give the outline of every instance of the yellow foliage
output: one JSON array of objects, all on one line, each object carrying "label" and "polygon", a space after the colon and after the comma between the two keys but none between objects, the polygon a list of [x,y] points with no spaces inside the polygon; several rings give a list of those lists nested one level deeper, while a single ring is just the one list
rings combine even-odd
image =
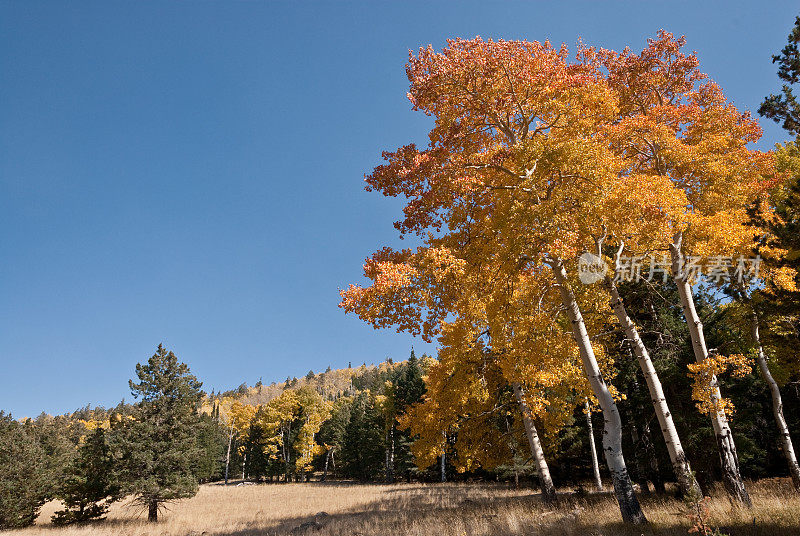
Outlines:
[{"label": "yellow foliage", "polygon": [[726,356],[710,356],[701,362],[688,364],[689,371],[688,375],[692,380],[692,396],[699,411],[704,414],[711,414],[723,411],[728,414],[733,414],[734,406],[730,400],[720,396],[717,380],[718,376],[729,371],[736,377],[743,377],[750,373],[752,368],[750,361],[747,357],[741,354],[733,354]]}]

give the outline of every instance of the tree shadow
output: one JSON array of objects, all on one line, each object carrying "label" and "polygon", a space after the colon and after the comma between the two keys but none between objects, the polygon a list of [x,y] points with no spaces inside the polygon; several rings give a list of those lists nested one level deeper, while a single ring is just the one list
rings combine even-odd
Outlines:
[{"label": "tree shadow", "polygon": [[[584,512],[600,508],[614,508],[613,516],[619,516],[615,503],[609,502],[610,491],[583,494],[563,493],[555,503],[546,501],[538,492],[511,497],[473,496],[466,494],[459,498],[457,485],[452,488],[451,503],[443,505],[434,499],[449,486],[419,486],[385,490],[381,497],[352,509],[332,514],[287,517],[268,524],[255,523],[249,528],[228,532],[215,532],[221,536],[249,536],[313,534],[321,536],[352,534],[365,536],[390,534],[411,519],[423,526],[427,519],[447,535],[450,528],[436,518],[451,519],[454,514],[468,525],[482,526],[473,534],[559,536],[684,536],[688,533],[686,525],[678,522],[667,525],[656,523],[646,526],[632,526],[619,521],[593,521]],[[730,536],[798,536],[800,527],[789,527],[772,522],[756,524],[736,521],[720,526],[720,532]],[[501,514],[508,509],[531,511],[530,525],[509,532]],[[672,496],[653,494],[642,499],[643,507],[647,512],[649,503],[654,507]],[[413,490],[425,492],[398,495]],[[676,504],[676,518],[681,515]]]}]

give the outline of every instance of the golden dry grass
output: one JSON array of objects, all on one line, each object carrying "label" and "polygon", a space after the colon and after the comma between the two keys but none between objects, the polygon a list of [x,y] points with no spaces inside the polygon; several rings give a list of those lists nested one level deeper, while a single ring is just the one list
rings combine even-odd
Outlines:
[{"label": "golden dry grass", "polygon": [[[216,485],[203,485],[195,498],[170,505],[158,524],[146,524],[140,513],[123,504],[114,505],[106,522],[82,527],[54,528],[48,521],[57,504],[45,505],[38,526],[13,532],[14,536],[200,536],[247,536],[281,534],[304,533],[320,535],[479,536],[534,535],[686,535],[690,523],[682,513],[682,504],[672,498],[642,494],[641,499],[651,526],[643,528],[622,525],[614,498],[608,494],[591,494],[581,497],[565,494],[556,507],[542,503],[538,494],[529,490],[482,484],[430,484],[362,485],[342,483],[298,483],[224,487]],[[786,481],[772,480],[749,484],[755,505],[751,511],[734,507],[718,491],[711,503],[709,523],[731,536],[752,535],[800,535],[800,498]],[[324,527],[301,532],[296,529],[303,523],[313,521],[320,511],[330,515],[316,517]]]}]

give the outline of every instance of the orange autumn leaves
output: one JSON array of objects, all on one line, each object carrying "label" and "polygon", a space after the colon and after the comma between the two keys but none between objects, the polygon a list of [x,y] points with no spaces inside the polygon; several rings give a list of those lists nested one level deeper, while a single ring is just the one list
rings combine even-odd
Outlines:
[{"label": "orange autumn leaves", "polygon": [[343,298],[340,306],[348,312],[353,312],[377,328],[396,326],[398,331],[404,331],[421,336],[428,341],[437,334],[441,323],[446,317],[457,290],[455,282],[461,274],[462,261],[455,258],[447,249],[422,248],[414,255],[411,250],[395,251],[385,247],[367,260],[364,266],[364,275],[374,282],[369,288],[353,285],[341,293]]},{"label": "orange autumn leaves", "polygon": [[[506,382],[523,382],[539,419],[555,413],[547,408],[571,389],[586,390],[553,288],[553,278],[541,263],[556,256],[570,265],[584,250],[596,250],[596,238],[604,236],[606,246],[623,247],[631,254],[665,253],[677,232],[682,234],[685,254],[695,256],[748,254],[754,239],[746,209],[780,179],[774,168],[774,155],[749,149],[762,133],[756,122],[727,101],[720,88],[699,70],[697,56],[683,52],[684,41],[662,31],[640,52],[603,50],[580,43],[573,58],[566,48],[538,42],[454,39],[439,53],[429,46],[410,56],[406,68],[411,104],[434,120],[427,148],[410,144],[383,154],[385,162],[366,177],[367,189],[406,198],[403,216],[394,226],[403,234],[416,234],[424,244],[415,251],[382,249],[364,264],[369,286],[352,285],[342,293],[342,307],[378,328],[392,327],[441,342],[440,365],[473,379],[463,385],[483,385],[467,362],[489,360]],[[579,299],[599,328],[608,312],[607,301],[596,289],[579,288]],[[598,348],[605,374],[614,371]],[[488,399],[477,397],[470,404],[480,404]],[[458,406],[469,406],[462,400],[452,400]],[[458,370],[458,355],[466,368]]]}]

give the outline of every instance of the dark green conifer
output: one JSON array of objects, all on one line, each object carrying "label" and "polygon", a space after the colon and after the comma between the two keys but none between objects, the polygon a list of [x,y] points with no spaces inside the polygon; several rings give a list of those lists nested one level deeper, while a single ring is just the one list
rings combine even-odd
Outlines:
[{"label": "dark green conifer", "polygon": [[85,441],[79,447],[77,456],[66,470],[66,474],[57,495],[66,508],[55,513],[51,519],[54,524],[63,525],[103,519],[111,503],[120,498],[120,489],[113,479],[113,461],[103,428],[98,427],[86,437]]},{"label": "dark green conifer", "polygon": [[383,421],[373,402],[365,391],[357,395],[353,402],[343,440],[342,457],[345,476],[364,481],[374,479],[383,471],[384,452]]},{"label": "dark green conifer", "polygon": [[123,418],[116,423],[116,434],[120,458],[119,473],[123,492],[134,495],[136,501],[148,510],[148,521],[157,522],[159,508],[163,503],[194,496],[198,488],[198,473],[202,452],[197,441],[197,431],[199,424],[198,408],[201,396],[201,384],[184,363],[180,363],[172,352],[159,345],[157,351],[146,364],[136,364],[136,372],[139,382],[129,381],[131,392],[138,402],[134,407],[131,418]]},{"label": "dark green conifer", "polygon": [[25,527],[33,524],[41,507],[49,497],[49,492],[53,483],[43,449],[37,440],[32,422],[19,423],[0,410],[0,530]]}]

